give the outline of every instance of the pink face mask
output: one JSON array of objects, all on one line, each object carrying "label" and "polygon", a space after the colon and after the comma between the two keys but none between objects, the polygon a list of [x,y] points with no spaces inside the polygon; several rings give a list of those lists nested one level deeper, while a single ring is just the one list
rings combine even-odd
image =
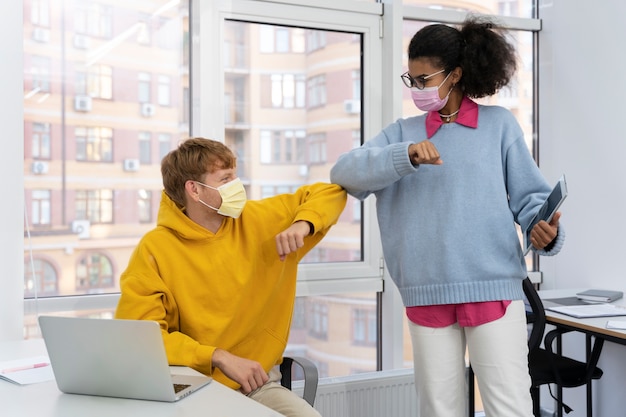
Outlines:
[{"label": "pink face mask", "polygon": [[450,72],[438,87],[426,87],[421,90],[415,87],[411,88],[411,95],[414,103],[417,107],[419,109],[426,112],[431,111],[439,111],[445,106],[447,102],[452,89],[448,93],[442,100],[439,96],[439,88],[443,85],[450,75]]}]

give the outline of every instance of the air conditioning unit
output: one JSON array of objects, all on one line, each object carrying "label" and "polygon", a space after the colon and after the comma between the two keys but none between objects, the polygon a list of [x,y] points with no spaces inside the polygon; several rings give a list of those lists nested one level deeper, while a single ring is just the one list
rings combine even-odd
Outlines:
[{"label": "air conditioning unit", "polygon": [[300,165],[299,164],[298,171],[299,175],[302,177],[306,177],[308,175],[309,169],[308,165],[304,164]]},{"label": "air conditioning unit", "polygon": [[124,171],[129,172],[136,172],[138,171],[140,167],[140,163],[138,159],[125,159],[123,162],[123,167]]},{"label": "air conditioning unit", "polygon": [[92,99],[90,96],[84,95],[77,95],[74,99],[74,107],[76,111],[86,112],[91,111],[92,105]]},{"label": "air conditioning unit", "polygon": [[32,37],[34,41],[41,42],[46,42],[46,43],[50,41],[50,30],[39,27],[35,27],[32,33]]},{"label": "air conditioning unit", "polygon": [[77,234],[79,239],[85,239],[90,237],[90,220],[74,220],[71,225],[72,234],[73,233]]},{"label": "air conditioning unit", "polygon": [[48,172],[48,162],[44,161],[33,161],[32,165],[31,166],[31,172],[38,175],[45,174]]},{"label": "air conditioning unit", "polygon": [[80,49],[88,49],[89,47],[89,39],[87,36],[79,34],[75,34],[73,39],[73,43],[75,48]]},{"label": "air conditioning unit", "polygon": [[154,115],[155,111],[155,107],[153,104],[149,103],[142,103],[141,106],[141,115],[145,117],[150,117]]},{"label": "air conditioning unit", "polygon": [[361,101],[359,100],[345,100],[344,103],[344,111],[349,114],[356,114],[361,112]]}]

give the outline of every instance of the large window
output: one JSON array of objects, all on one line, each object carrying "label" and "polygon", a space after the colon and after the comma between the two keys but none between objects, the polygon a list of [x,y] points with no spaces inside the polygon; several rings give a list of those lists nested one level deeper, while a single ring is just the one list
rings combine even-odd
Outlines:
[{"label": "large window", "polygon": [[[506,106],[516,114],[531,147],[535,140],[534,51],[533,0],[461,2],[443,1],[436,3],[414,0],[370,1],[335,0],[332,9],[324,9],[313,0],[271,2],[234,0],[225,2],[150,0],[136,2],[69,0],[64,2],[24,0],[24,177],[26,206],[24,270],[25,334],[36,338],[36,312],[65,310],[80,315],[68,300],[79,298],[90,314],[110,317],[118,296],[119,278],[139,238],[155,225],[161,192],[160,160],[187,135],[208,137],[224,141],[237,155],[239,175],[253,200],[296,190],[300,185],[329,180],[329,171],[340,155],[367,140],[397,118],[417,114],[398,77],[405,69],[407,41],[419,27],[432,22],[459,23],[468,10],[516,18],[510,21],[531,27],[514,27],[512,34],[521,58],[520,71],[512,86],[488,102]],[[318,366],[321,376],[339,376],[380,369],[412,366],[400,300],[393,292],[382,257],[373,197],[363,202],[350,198],[339,222],[299,267],[298,295],[287,353],[309,356]],[[383,6],[402,9],[401,17],[393,13],[383,13]]]},{"label": "large window", "polygon": [[[26,207],[24,280],[25,296],[45,303],[45,297],[93,294],[114,294],[119,291],[119,278],[138,239],[154,226],[161,191],[160,160],[182,138],[189,136],[190,126],[183,110],[188,109],[189,68],[185,61],[188,54],[189,1],[150,0],[139,2],[69,0],[65,2],[33,0],[24,0],[24,170]],[[27,302],[26,325],[36,322],[30,310]]]}]

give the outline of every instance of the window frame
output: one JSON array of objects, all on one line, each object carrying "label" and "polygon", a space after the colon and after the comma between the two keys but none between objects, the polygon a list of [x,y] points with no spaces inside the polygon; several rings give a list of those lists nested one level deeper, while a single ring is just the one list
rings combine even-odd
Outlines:
[{"label": "window frame", "polygon": [[[252,23],[288,26],[355,33],[362,37],[362,83],[368,86],[368,97],[382,97],[380,64],[382,55],[381,26],[382,4],[370,4],[354,1],[345,1],[332,7],[311,1],[303,1],[296,5],[283,1],[271,1],[273,7],[268,7],[265,0],[234,0],[229,2],[213,2],[201,5],[197,2],[192,2],[192,14],[200,18],[191,23],[195,35],[199,36],[199,42],[193,44],[191,52],[193,57],[191,70],[192,84],[198,86],[192,93],[192,103],[199,103],[194,113],[204,117],[192,117],[191,127],[192,135],[219,138],[224,136],[224,92],[222,66],[224,40],[222,31],[226,20],[239,20]],[[298,271],[297,296],[307,296],[332,293],[365,292],[383,292],[382,253],[380,242],[376,237],[377,227],[373,198],[363,201],[362,243],[363,249],[363,261],[335,263],[301,264]],[[370,99],[363,107],[362,120],[363,137],[369,137],[383,128],[380,112],[382,104]],[[219,28],[218,34],[211,28]]]}]

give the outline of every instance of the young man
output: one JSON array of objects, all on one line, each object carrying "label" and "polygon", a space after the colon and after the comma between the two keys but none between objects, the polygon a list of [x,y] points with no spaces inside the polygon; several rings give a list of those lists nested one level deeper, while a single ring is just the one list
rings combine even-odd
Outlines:
[{"label": "young man", "polygon": [[202,138],[190,138],[164,157],[161,165],[164,187],[156,227],[141,239],[120,279],[121,295],[115,318],[154,320],[160,323],[169,363],[191,367],[287,416],[320,416],[308,403],[280,385],[280,374],[274,366],[281,362],[288,338],[294,302],[298,263],[325,235],[336,222],[345,205],[346,193],[340,186],[321,183],[303,186],[295,192],[255,201],[246,201],[246,193],[236,173],[236,157],[223,143]]}]

